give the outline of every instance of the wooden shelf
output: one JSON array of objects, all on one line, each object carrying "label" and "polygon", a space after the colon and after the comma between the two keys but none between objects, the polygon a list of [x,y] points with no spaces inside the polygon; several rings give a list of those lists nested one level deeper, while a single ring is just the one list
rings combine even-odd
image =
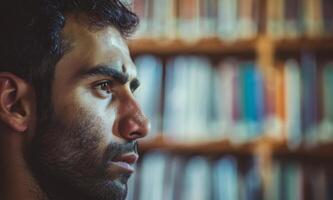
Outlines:
[{"label": "wooden shelf", "polygon": [[161,40],[159,41],[151,39],[141,39],[129,41],[128,45],[132,54],[135,55],[139,54],[150,53],[160,55],[190,54],[217,54],[240,53],[254,53],[256,49],[256,39],[244,40],[231,43],[224,42],[217,38],[206,38],[208,39],[203,39],[195,43],[188,43],[184,41],[180,40],[164,41]]},{"label": "wooden shelf", "polygon": [[178,142],[161,136],[148,141],[143,141],[139,142],[140,150],[141,153],[145,153],[154,150],[160,150],[172,153],[184,155],[190,154],[209,155],[220,155],[229,154],[243,156],[248,156],[255,155],[262,150],[266,151],[274,157],[279,158],[306,159],[333,159],[333,143],[322,144],[315,147],[309,147],[301,146],[295,149],[290,148],[285,141],[280,141],[275,139],[269,138],[259,138],[255,140],[245,143],[241,144],[234,144],[228,140],[220,140],[200,142],[191,143],[189,142]]},{"label": "wooden shelf", "polygon": [[211,141],[197,142],[181,142],[177,141],[161,136],[160,136],[148,141],[140,141],[139,144],[141,153],[148,152],[154,150],[160,150],[180,154],[193,154],[216,155],[226,154],[245,155],[253,155],[258,149],[258,147],[262,146],[261,144],[269,145],[271,148],[279,146],[283,143],[276,140],[260,139],[253,140],[253,141],[241,144],[235,144],[228,140],[224,139]]},{"label": "wooden shelf", "polygon": [[326,160],[332,162],[333,162],[332,157],[333,159],[333,143],[329,143],[325,144],[321,144],[316,146],[311,147],[309,146],[301,146],[295,149],[291,149],[285,144],[274,150],[274,156],[278,158],[289,159],[298,159],[314,161],[317,160]]},{"label": "wooden shelf", "polygon": [[305,50],[324,51],[333,51],[333,37],[321,37],[319,38],[308,38],[288,39],[282,39],[274,41],[274,44],[276,51],[297,51],[305,49]]},{"label": "wooden shelf", "polygon": [[[213,54],[217,55],[226,54],[232,54],[255,53],[257,46],[259,40],[265,36],[259,36],[256,38],[231,42],[226,42],[221,40],[217,38],[206,38],[194,43],[188,43],[182,40],[166,40],[142,39],[132,40],[128,42],[129,49],[133,55],[149,53],[160,55],[192,54]],[[298,51],[304,49],[308,50],[321,51],[333,51],[333,37],[322,37],[318,38],[308,38],[286,39],[279,39],[275,40],[271,39],[265,41],[273,44],[274,49],[278,52],[283,52]]]}]

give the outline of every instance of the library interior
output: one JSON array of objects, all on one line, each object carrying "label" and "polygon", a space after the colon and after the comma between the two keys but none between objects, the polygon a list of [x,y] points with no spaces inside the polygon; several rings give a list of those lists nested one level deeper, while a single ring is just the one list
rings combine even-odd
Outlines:
[{"label": "library interior", "polygon": [[333,0],[133,0],[133,10],[140,16],[140,24],[136,33],[128,42],[132,57],[136,65],[141,86],[135,94],[151,124],[151,131],[148,137],[139,141],[140,160],[137,166],[137,171],[130,179],[127,200],[333,200],[333,34]]}]

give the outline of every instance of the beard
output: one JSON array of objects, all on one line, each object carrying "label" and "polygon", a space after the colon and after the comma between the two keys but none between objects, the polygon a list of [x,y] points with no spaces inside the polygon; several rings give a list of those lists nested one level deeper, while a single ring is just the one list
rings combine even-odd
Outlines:
[{"label": "beard", "polygon": [[50,200],[65,200],[69,199],[92,200],[125,200],[127,193],[127,181],[130,176],[129,174],[120,174],[111,176],[107,172],[108,162],[119,155],[130,152],[137,152],[137,142],[130,142],[123,144],[115,143],[111,143],[102,148],[104,139],[103,135],[113,133],[104,133],[103,127],[100,119],[89,114],[82,109],[78,109],[75,120],[66,123],[62,119],[62,117],[53,115],[48,121],[38,125],[36,135],[29,149],[29,155],[27,159],[32,172],[41,188],[46,194]]}]

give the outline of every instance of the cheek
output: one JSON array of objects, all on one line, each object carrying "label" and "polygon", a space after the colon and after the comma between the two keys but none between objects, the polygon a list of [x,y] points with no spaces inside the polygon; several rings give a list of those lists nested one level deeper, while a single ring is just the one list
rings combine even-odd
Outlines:
[{"label": "cheek", "polygon": [[105,147],[112,142],[117,142],[119,139],[113,134],[113,130],[115,130],[118,113],[117,110],[117,105],[110,104],[110,99],[101,99],[96,97],[90,92],[83,88],[80,88],[68,98],[63,98],[61,106],[57,107],[58,112],[56,113],[61,113],[61,118],[70,123],[75,123],[82,118],[88,117],[88,119],[93,127],[99,127],[99,130],[92,133],[101,137],[101,148]]},{"label": "cheek", "polygon": [[94,103],[90,103],[85,105],[84,104],[82,108],[80,108],[85,110],[86,116],[90,116],[91,124],[96,127],[98,127],[98,130],[93,134],[97,134],[101,139],[101,148],[102,148],[108,145],[112,142],[117,142],[118,138],[113,134],[113,130],[117,127],[117,115],[118,117],[117,111],[114,106],[111,105],[107,106],[104,102],[100,102],[96,101]]}]

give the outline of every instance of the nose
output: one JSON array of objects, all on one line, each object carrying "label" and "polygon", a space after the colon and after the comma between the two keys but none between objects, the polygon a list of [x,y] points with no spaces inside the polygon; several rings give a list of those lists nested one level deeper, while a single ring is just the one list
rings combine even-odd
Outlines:
[{"label": "nose", "polygon": [[146,118],[136,100],[132,97],[131,97],[126,100],[124,99],[120,103],[118,111],[118,120],[116,128],[118,130],[114,130],[114,133],[118,135],[118,137],[120,137],[128,141],[130,141],[145,137],[148,133],[150,129],[150,124],[147,118]]}]

